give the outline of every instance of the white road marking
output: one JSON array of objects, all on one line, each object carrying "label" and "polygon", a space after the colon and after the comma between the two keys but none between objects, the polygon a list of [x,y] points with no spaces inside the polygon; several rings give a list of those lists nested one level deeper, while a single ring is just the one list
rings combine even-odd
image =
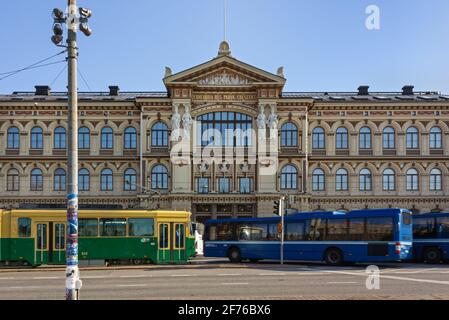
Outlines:
[{"label": "white road marking", "polygon": [[288,274],[284,273],[261,273],[257,275],[261,276],[285,276]]},{"label": "white road marking", "polygon": [[147,285],[145,284],[128,284],[124,285],[117,285],[117,287],[143,287]]},{"label": "white road marking", "polygon": [[8,289],[35,289],[39,287],[34,286],[14,286],[12,287],[8,287]]},{"label": "white road marking", "polygon": [[81,276],[82,279],[101,279],[106,278],[105,276]]},{"label": "white road marking", "polygon": [[341,281],[343,282],[326,282],[329,284],[357,284],[357,282],[353,282],[347,281],[348,282]]},{"label": "white road marking", "polygon": [[152,275],[124,275],[120,276],[120,278],[141,278],[152,277]]},{"label": "white road marking", "polygon": [[37,280],[41,280],[56,279],[62,279],[62,277],[33,277],[33,279]]},{"label": "white road marking", "polygon": [[243,274],[217,274],[217,276],[240,276]]},{"label": "white road marking", "polygon": [[221,283],[221,285],[247,285],[250,283]]},{"label": "white road marking", "polygon": [[190,274],[192,275],[188,274],[175,274],[173,275],[169,275],[172,277],[193,277],[198,275],[195,274]]},{"label": "white road marking", "polygon": [[16,278],[12,277],[3,277],[5,278],[0,278],[0,280],[13,280]]}]

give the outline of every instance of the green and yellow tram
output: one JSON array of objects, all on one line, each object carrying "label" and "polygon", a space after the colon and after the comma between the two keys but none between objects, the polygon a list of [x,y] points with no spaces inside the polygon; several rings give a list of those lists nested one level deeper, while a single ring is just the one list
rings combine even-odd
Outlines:
[{"label": "green and yellow tram", "polygon": [[[80,264],[138,264],[152,263],[157,264],[179,264],[186,263],[195,253],[194,237],[191,233],[189,212],[179,211],[118,210],[117,210],[79,210],[79,256]],[[65,264],[66,226],[66,210],[0,210],[0,265],[30,265],[35,266],[42,265]]]}]

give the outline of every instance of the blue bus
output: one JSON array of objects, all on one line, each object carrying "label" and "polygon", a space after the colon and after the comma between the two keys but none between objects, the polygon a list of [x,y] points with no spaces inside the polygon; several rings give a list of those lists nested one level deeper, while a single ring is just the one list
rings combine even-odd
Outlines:
[{"label": "blue bus", "polygon": [[[379,209],[375,210],[361,210],[346,212],[299,212],[285,216],[284,223],[284,260],[323,261],[331,265],[337,265],[345,263],[393,261],[407,260],[412,258],[412,242],[413,232],[411,211],[404,209]],[[263,259],[274,260],[280,260],[281,236],[281,225],[280,217],[266,218],[236,219],[207,220],[206,224],[204,252],[205,257],[228,257],[231,262],[239,262],[245,259],[255,262]]]},{"label": "blue bus", "polygon": [[449,260],[449,213],[426,213],[428,214],[413,215],[413,229],[414,233],[413,248],[415,260],[434,264]]}]

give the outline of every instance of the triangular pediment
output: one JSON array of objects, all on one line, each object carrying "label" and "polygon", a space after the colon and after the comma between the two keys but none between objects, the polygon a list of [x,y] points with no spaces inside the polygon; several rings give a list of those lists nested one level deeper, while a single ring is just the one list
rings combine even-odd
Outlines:
[{"label": "triangular pediment", "polygon": [[286,80],[283,76],[274,74],[263,70],[245,63],[234,58],[229,55],[223,55],[215,58],[207,62],[181,72],[174,74],[169,74],[164,78],[164,82],[167,87],[175,86],[182,84],[198,86],[249,86],[261,84],[276,86],[283,86]]}]

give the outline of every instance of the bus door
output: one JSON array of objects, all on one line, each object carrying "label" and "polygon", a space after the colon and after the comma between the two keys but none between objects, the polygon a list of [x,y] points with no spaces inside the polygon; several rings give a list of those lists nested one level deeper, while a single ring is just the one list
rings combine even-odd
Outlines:
[{"label": "bus door", "polygon": [[66,254],[65,249],[66,239],[65,235],[66,231],[66,224],[59,222],[50,222],[50,226],[51,234],[50,239],[51,241],[50,246],[49,259],[50,263],[57,264],[64,264],[65,262]]},{"label": "bus door", "polygon": [[47,264],[49,260],[48,261],[49,255],[49,245],[48,241],[49,237],[49,222],[36,222],[34,229],[36,233],[35,238],[35,264]]}]

